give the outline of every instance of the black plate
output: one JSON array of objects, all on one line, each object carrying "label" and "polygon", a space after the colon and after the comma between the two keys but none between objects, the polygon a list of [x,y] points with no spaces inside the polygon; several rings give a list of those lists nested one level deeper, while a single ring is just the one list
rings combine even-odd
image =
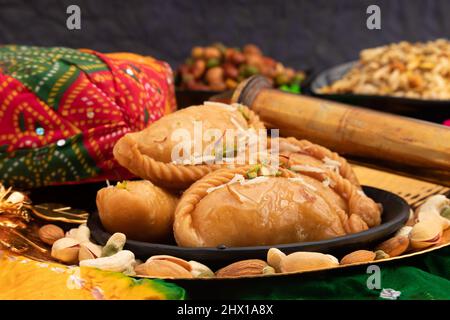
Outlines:
[{"label": "black plate", "polygon": [[[195,260],[206,264],[212,267],[220,267],[235,261],[247,259],[266,259],[268,249],[272,247],[276,247],[286,253],[290,253],[298,251],[313,251],[329,253],[339,256],[358,249],[370,247],[374,243],[379,242],[387,238],[404,225],[408,218],[410,207],[403,199],[392,193],[379,189],[371,187],[363,187],[366,194],[378,203],[381,203],[383,207],[382,224],[363,232],[348,235],[327,240],[311,242],[304,242],[269,246],[265,246],[220,248],[187,248],[179,247],[174,244],[159,244],[128,240],[126,244],[126,248],[134,252],[137,257],[144,260],[151,256],[160,254],[171,255],[188,260]],[[91,214],[88,223],[93,238],[99,243],[104,245],[111,234],[105,231],[100,221],[98,213]]]},{"label": "black plate", "polygon": [[319,89],[332,83],[342,78],[357,62],[353,61],[348,63],[342,64],[321,72],[312,78],[307,87],[306,92],[315,96],[322,98],[383,111],[421,119],[441,123],[445,120],[450,118],[450,100],[429,100],[405,98],[389,96],[373,95],[347,94],[323,94],[319,93]]}]

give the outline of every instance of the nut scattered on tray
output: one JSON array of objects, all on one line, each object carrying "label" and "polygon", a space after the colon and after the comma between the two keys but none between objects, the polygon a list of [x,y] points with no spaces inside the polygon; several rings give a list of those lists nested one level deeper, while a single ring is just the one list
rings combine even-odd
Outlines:
[{"label": "nut scattered on tray", "polygon": [[265,260],[253,259],[246,259],[232,263],[215,271],[211,270],[208,266],[196,261],[187,261],[178,257],[166,255],[154,255],[143,261],[136,259],[134,253],[124,248],[127,238],[123,233],[114,233],[103,247],[92,242],[89,229],[85,224],[71,229],[64,234],[62,230],[55,225],[45,225],[39,230],[39,234],[48,242],[53,242],[51,249],[51,254],[54,259],[66,265],[75,265],[122,273],[129,276],[140,277],[181,279],[200,278],[227,278],[265,276],[277,274],[292,273],[331,269],[344,266],[370,263],[424,250],[436,246],[444,245],[449,242],[448,234],[450,223],[449,215],[450,211],[450,199],[443,195],[436,195],[428,198],[412,215],[413,226],[405,226],[389,239],[371,248],[364,248],[348,253],[339,260],[333,255],[316,252],[295,252],[287,254],[276,248],[269,249]]},{"label": "nut scattered on tray", "polygon": [[227,47],[220,43],[217,43],[206,47],[194,47],[191,52],[191,56],[186,61],[178,70],[177,77],[178,86],[183,89],[196,90],[203,90],[222,91],[236,88],[239,82],[253,75],[258,74],[264,75],[275,84],[275,86],[283,90],[298,93],[300,92],[300,85],[306,76],[304,72],[285,67],[283,64],[269,57],[263,55],[260,48],[252,44],[245,45],[242,49]]},{"label": "nut scattered on tray", "polygon": [[444,39],[421,43],[402,42],[374,48],[362,50],[360,54],[360,61],[341,79],[320,89],[319,92],[325,94],[336,94],[347,93],[371,95],[383,95],[418,99],[441,100],[450,99],[450,42]]}]

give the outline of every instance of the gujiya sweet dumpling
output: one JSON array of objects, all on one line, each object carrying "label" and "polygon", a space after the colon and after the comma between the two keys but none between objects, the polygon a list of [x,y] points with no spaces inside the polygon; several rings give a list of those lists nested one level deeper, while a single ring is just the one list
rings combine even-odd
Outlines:
[{"label": "gujiya sweet dumpling", "polygon": [[345,159],[338,154],[320,145],[318,145],[306,140],[299,140],[290,136],[289,138],[276,138],[271,140],[271,143],[276,142],[278,146],[280,165],[283,167],[297,172],[304,173],[318,177],[326,178],[326,173],[331,172],[337,173],[354,184],[359,187],[359,182],[352,168]]},{"label": "gujiya sweet dumpling", "polygon": [[259,166],[247,166],[234,169],[221,169],[209,174],[191,186],[183,195],[176,209],[174,227],[175,238],[179,246],[188,247],[214,247],[222,244],[230,247],[268,245],[319,240],[327,239],[365,230],[380,223],[381,208],[356,186],[346,179],[335,173],[330,173],[328,178],[332,180],[333,184],[325,183],[312,177],[285,169],[279,169],[275,174],[266,172],[266,168]]},{"label": "gujiya sweet dumpling", "polygon": [[177,197],[162,189],[154,185],[149,181],[125,181],[114,186],[105,187],[98,191],[96,201],[99,214],[103,226],[111,233],[118,232],[123,232],[129,239],[151,242],[163,242],[174,237],[172,231],[174,216],[174,212],[178,201]]},{"label": "gujiya sweet dumpling", "polygon": [[[209,154],[207,149],[217,144],[223,144],[226,129],[233,129],[237,135],[250,129],[264,129],[264,125],[254,113],[246,107],[241,105],[229,105],[221,103],[205,102],[205,105],[186,108],[161,118],[142,131],[128,134],[121,138],[116,144],[113,150],[114,156],[120,164],[139,177],[149,180],[157,185],[173,189],[184,189],[200,178],[212,171],[223,166],[210,159],[205,159],[204,154]],[[189,158],[184,154],[184,150],[179,150],[180,142],[186,138],[191,142]],[[201,155],[196,154],[195,143],[201,146]],[[212,133],[214,129],[216,133],[209,137],[205,135]],[[178,157],[180,159],[173,159],[174,154]],[[212,157],[214,152],[210,152]]]}]

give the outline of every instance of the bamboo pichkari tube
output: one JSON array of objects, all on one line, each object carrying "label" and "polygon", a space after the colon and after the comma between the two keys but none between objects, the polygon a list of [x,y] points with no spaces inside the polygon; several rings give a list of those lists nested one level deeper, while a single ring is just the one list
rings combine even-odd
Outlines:
[{"label": "bamboo pichkari tube", "polygon": [[450,175],[450,128],[437,124],[357,107],[307,96],[292,94],[273,89],[268,81],[260,76],[254,76],[239,85],[233,94],[232,101],[246,105],[256,112],[269,128],[276,128],[280,130],[280,136],[293,136],[300,139],[306,139],[327,147],[339,153],[378,160],[382,163],[394,163],[399,167],[403,166],[420,170],[428,169],[446,173],[448,179]]}]

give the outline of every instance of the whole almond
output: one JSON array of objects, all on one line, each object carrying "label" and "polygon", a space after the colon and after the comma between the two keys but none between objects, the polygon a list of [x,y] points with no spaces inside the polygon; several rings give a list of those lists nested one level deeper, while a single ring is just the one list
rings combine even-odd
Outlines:
[{"label": "whole almond", "polygon": [[409,237],[404,235],[398,235],[383,242],[375,248],[377,249],[375,250],[381,250],[391,257],[393,257],[398,256],[402,254],[408,249],[410,242]]},{"label": "whole almond", "polygon": [[234,277],[254,275],[260,275],[264,274],[264,269],[269,265],[265,261],[257,259],[251,259],[247,260],[244,260],[233,263],[221,269],[216,272],[216,276],[219,278],[230,277]]},{"label": "whole almond", "polygon": [[48,224],[41,227],[38,232],[39,238],[45,243],[51,245],[56,241],[64,237],[64,231],[59,227],[55,225],[51,224]]},{"label": "whole almond", "polygon": [[340,262],[341,265],[351,264],[355,263],[368,262],[375,260],[376,255],[373,251],[363,250],[359,250],[352,252],[343,257]]},{"label": "whole almond", "polygon": [[175,263],[167,260],[150,260],[143,264],[138,265],[134,269],[137,275],[144,276],[159,278],[193,278],[193,275],[188,271],[186,269]]}]

